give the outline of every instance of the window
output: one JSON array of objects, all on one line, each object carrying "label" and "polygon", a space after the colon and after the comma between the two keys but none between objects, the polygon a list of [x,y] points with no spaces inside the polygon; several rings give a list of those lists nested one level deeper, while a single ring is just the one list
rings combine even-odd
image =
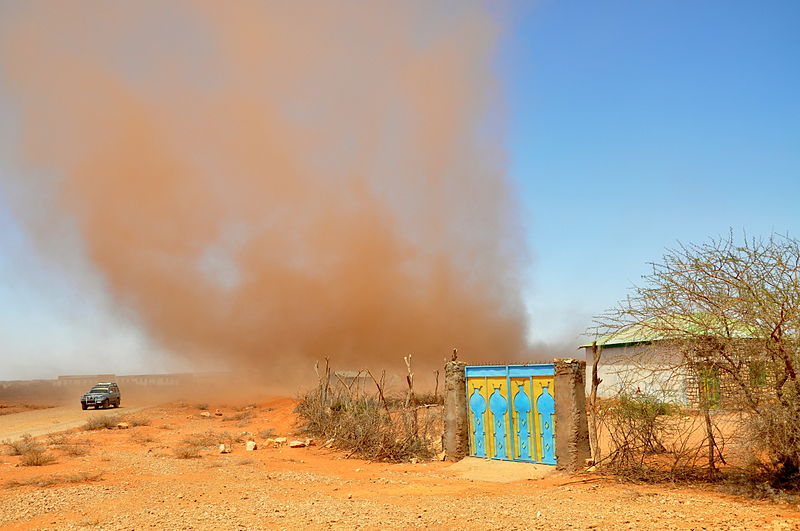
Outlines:
[{"label": "window", "polygon": [[720,390],[719,371],[717,367],[713,366],[705,366],[698,369],[700,401],[701,405],[706,402],[709,408],[715,408],[719,407],[720,401]]},{"label": "window", "polygon": [[763,387],[767,384],[766,377],[766,364],[763,360],[751,361],[749,367],[749,371],[750,385],[753,387]]}]

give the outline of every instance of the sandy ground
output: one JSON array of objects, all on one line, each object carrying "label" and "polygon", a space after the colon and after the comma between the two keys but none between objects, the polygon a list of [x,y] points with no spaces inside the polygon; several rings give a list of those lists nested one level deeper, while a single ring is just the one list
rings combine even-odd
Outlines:
[{"label": "sandy ground", "polygon": [[[149,424],[118,430],[83,431],[72,427],[63,438],[40,437],[57,462],[39,467],[19,466],[21,457],[0,455],[0,529],[27,529],[502,529],[800,529],[800,509],[724,495],[712,490],[623,484],[598,476],[566,476],[548,467],[470,459],[457,463],[387,464],[345,458],[342,454],[318,444],[305,448],[272,447],[265,444],[265,438],[291,434],[295,423],[293,399],[277,398],[261,400],[249,408],[209,404],[210,411],[220,408],[223,416],[200,417],[201,410],[193,404],[176,404],[106,413],[124,413]],[[29,429],[54,430],[76,421],[75,411],[54,408],[35,422],[28,411],[2,418],[3,433],[16,433]],[[176,450],[188,447],[185,440],[208,434],[209,445],[200,447],[196,458],[177,458]],[[216,444],[227,435],[237,439],[230,454],[219,454]],[[261,447],[246,453],[243,442],[252,437]]]},{"label": "sandy ground", "polygon": [[63,405],[0,416],[0,441],[15,440],[26,434],[34,436],[39,436],[68,430],[85,424],[88,418],[93,416],[113,414],[129,414],[140,410],[145,406],[129,406],[123,405],[119,407],[106,410],[97,410],[93,409],[81,410],[80,405]]}]

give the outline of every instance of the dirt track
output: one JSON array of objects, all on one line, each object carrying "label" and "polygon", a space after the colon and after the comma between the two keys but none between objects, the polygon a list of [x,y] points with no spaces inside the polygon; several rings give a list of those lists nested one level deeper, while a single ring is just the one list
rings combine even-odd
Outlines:
[{"label": "dirt track", "polygon": [[[747,500],[695,489],[624,485],[602,477],[568,477],[546,468],[475,460],[459,463],[386,464],[347,459],[335,451],[317,446],[296,449],[266,446],[260,430],[273,429],[276,435],[289,435],[295,422],[292,399],[263,400],[254,409],[223,408],[223,416],[200,417],[201,410],[190,405],[173,405],[140,410],[135,417],[150,419],[150,424],[129,429],[69,433],[70,444],[86,449],[86,455],[70,456],[59,445],[49,448],[58,462],[42,467],[17,467],[20,457],[0,456],[0,528],[5,529],[402,529],[593,529],[800,529],[799,508]],[[175,450],[186,446],[184,439],[210,433],[219,438],[226,432],[237,438],[244,432],[253,433],[232,444],[233,453],[220,455],[214,443],[200,448],[197,458],[178,459]],[[245,452],[243,440],[252,436],[262,446],[256,452]],[[95,481],[67,482],[81,472]],[[241,418],[248,411],[252,418]]]},{"label": "dirt track", "polygon": [[129,414],[141,410],[144,406],[123,406],[106,410],[81,410],[80,405],[63,405],[50,408],[39,409],[8,415],[0,416],[0,441],[15,440],[26,434],[38,436],[64,431],[83,425],[89,417],[100,415],[117,414]]}]

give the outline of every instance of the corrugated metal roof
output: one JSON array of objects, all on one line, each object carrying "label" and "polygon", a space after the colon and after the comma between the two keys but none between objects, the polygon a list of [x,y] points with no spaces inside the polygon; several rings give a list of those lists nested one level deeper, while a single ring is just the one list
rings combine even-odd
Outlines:
[{"label": "corrugated metal roof", "polygon": [[[751,338],[757,336],[751,328],[710,314],[698,312],[690,315],[679,315],[656,318],[640,323],[631,325],[611,334],[596,339],[596,345],[610,348],[647,344],[657,341],[695,338],[705,336],[729,336],[735,338]],[[588,348],[592,347],[593,342],[588,342],[577,348]]]}]

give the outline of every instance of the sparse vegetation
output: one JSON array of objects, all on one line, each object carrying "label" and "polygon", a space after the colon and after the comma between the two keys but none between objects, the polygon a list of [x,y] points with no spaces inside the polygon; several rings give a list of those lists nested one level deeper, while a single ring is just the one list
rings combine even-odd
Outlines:
[{"label": "sparse vegetation", "polygon": [[25,434],[19,439],[14,441],[8,440],[2,442],[7,448],[7,454],[13,456],[23,455],[25,453],[36,447],[37,443],[30,434]]},{"label": "sparse vegetation", "polygon": [[88,431],[104,429],[113,429],[120,421],[118,415],[98,415],[89,418],[82,428],[84,430]]},{"label": "sparse vegetation", "polygon": [[20,466],[41,466],[53,463],[57,460],[54,455],[48,452],[43,448],[36,446],[28,450],[21,454]]},{"label": "sparse vegetation", "polygon": [[195,446],[182,446],[174,449],[174,454],[176,458],[183,459],[191,459],[200,457],[200,453],[199,449]]},{"label": "sparse vegetation", "polygon": [[222,421],[247,421],[255,416],[255,413],[251,410],[245,410],[235,414],[223,416]]},{"label": "sparse vegetation", "polygon": [[273,438],[275,437],[275,429],[273,428],[270,428],[259,431],[259,436],[264,439]]},{"label": "sparse vegetation", "polygon": [[198,409],[202,410],[206,410],[209,408],[209,404],[207,403],[201,403],[194,406]]},{"label": "sparse vegetation", "polygon": [[224,443],[226,444],[239,443],[243,441],[242,435],[235,435],[225,431],[221,432],[210,430],[205,432],[192,434],[182,439],[181,443],[186,446],[198,448],[203,447],[210,447]]},{"label": "sparse vegetation", "polygon": [[346,385],[330,386],[330,369],[326,367],[325,374],[321,375],[318,387],[305,395],[295,410],[305,423],[304,432],[325,439],[334,439],[334,445],[354,456],[377,461],[401,462],[412,458],[429,459],[436,453],[435,425],[440,419],[425,408],[418,408],[407,400],[390,400],[385,395],[382,382],[373,378],[378,392],[374,395],[358,391],[354,392]]},{"label": "sparse vegetation", "polygon": [[130,437],[131,441],[135,443],[143,445],[149,443],[157,442],[157,439],[153,437],[148,435],[144,435],[140,433],[133,433]]},{"label": "sparse vegetation", "polygon": [[122,417],[122,421],[128,423],[130,427],[148,426],[151,424],[151,420],[145,417],[137,416],[130,417]]},{"label": "sparse vegetation", "polygon": [[101,473],[78,472],[73,474],[60,474],[45,476],[37,476],[32,478],[21,480],[13,480],[5,483],[6,488],[16,488],[26,486],[46,487],[63,484],[71,484],[98,481],[103,477]]},{"label": "sparse vegetation", "polygon": [[[680,354],[667,370],[662,365],[658,369],[668,379],[692,375],[703,423],[698,432],[702,439],[689,453],[702,454],[705,462],[695,461],[691,466],[703,469],[708,480],[720,480],[723,475],[720,466],[726,466],[728,473],[745,470],[760,484],[767,482],[771,488],[800,489],[800,241],[786,236],[772,235],[767,238],[738,241],[732,235],[698,245],[682,245],[666,253],[661,262],[652,264],[653,270],[618,307],[597,320],[602,333],[615,333],[636,326]],[[720,424],[732,415],[739,418],[735,433],[744,441],[738,446],[749,449],[749,466],[740,455],[734,471]],[[642,453],[637,459],[642,463],[653,448],[639,444]],[[626,439],[639,437],[630,426]]]}]

